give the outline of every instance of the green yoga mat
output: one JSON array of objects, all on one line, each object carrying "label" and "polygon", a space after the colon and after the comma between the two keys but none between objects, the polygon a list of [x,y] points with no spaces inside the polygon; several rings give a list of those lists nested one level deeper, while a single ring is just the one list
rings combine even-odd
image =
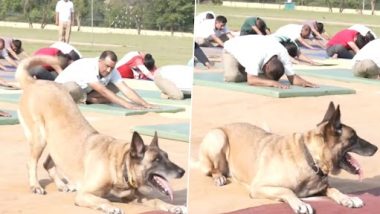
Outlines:
[{"label": "green yoga mat", "polygon": [[176,100],[170,99],[165,99],[161,98],[161,94],[159,91],[149,90],[145,90],[139,89],[135,91],[145,100],[149,102],[151,102],[163,105],[178,105],[182,106],[187,105],[185,106],[191,105],[191,99]]},{"label": "green yoga mat", "polygon": [[[181,107],[169,106],[159,106],[159,108],[155,109],[154,109],[132,110],[123,108],[118,106],[105,104],[93,104],[89,105],[79,105],[80,109],[84,110],[85,111],[89,111],[102,113],[118,115],[135,115],[144,114],[149,112],[164,113],[173,113],[178,112],[186,110],[185,109]],[[16,103],[18,102],[20,98],[20,94],[0,94],[0,101],[10,102],[12,103]]]},{"label": "green yoga mat", "polygon": [[172,124],[160,124],[156,125],[138,126],[132,127],[132,130],[137,132],[143,135],[154,136],[155,131],[157,131],[157,134],[159,138],[163,138],[172,140],[176,140],[180,141],[189,142],[189,123],[174,123]]},{"label": "green yoga mat", "polygon": [[354,76],[352,70],[350,69],[314,69],[316,70],[310,69],[298,69],[296,70],[297,74],[298,74],[320,78],[335,80],[354,83],[361,83],[375,85],[380,86],[380,80],[369,79],[357,77]]},{"label": "green yoga mat", "polygon": [[332,86],[322,85],[318,88],[306,88],[297,86],[293,86],[289,89],[282,89],[270,87],[265,87],[249,86],[246,82],[238,83],[234,83],[224,82],[222,73],[200,73],[194,73],[194,81],[195,85],[199,85],[220,88],[224,89],[244,92],[273,97],[279,98],[313,96],[335,95],[342,94],[352,94],[356,93],[355,90],[350,89],[346,88]]},{"label": "green yoga mat", "polygon": [[180,107],[168,106],[159,106],[158,108],[152,109],[132,110],[123,108],[115,105],[103,104],[98,104],[82,105],[83,104],[79,105],[81,110],[88,111],[117,115],[122,115],[126,116],[131,115],[139,115],[144,114],[149,112],[164,113],[174,113],[182,111],[186,110],[185,109]]},{"label": "green yoga mat", "polygon": [[11,125],[18,124],[19,122],[18,118],[17,113],[16,111],[6,110],[2,110],[11,114],[11,117],[4,117],[0,116],[0,125]]}]

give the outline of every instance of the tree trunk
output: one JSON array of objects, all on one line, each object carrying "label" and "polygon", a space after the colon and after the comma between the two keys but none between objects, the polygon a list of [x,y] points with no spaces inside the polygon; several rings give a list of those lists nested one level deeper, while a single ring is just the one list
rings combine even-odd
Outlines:
[{"label": "tree trunk", "polygon": [[32,20],[31,20],[29,12],[30,7],[30,3],[29,0],[25,0],[23,5],[23,9],[24,15],[25,15],[27,19],[29,24],[29,28],[33,28]]},{"label": "tree trunk", "polygon": [[331,12],[333,12],[332,7],[331,1],[330,0],[326,0],[326,4],[327,3],[329,8],[329,12],[333,13]]},{"label": "tree trunk", "polygon": [[375,8],[376,0],[371,0],[371,15],[374,15]]},{"label": "tree trunk", "polygon": [[342,13],[344,9],[345,5],[345,0],[340,0],[340,7],[339,12]]},{"label": "tree trunk", "polygon": [[77,31],[80,31],[81,25],[81,16],[79,12],[77,12],[75,18],[76,16],[77,27]]}]

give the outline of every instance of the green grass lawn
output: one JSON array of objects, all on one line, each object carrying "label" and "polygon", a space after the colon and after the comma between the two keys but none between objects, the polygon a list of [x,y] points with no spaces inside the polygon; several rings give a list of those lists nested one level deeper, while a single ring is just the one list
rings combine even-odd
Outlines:
[{"label": "green grass lawn", "polygon": [[[243,8],[219,6],[208,4],[202,4],[196,6],[196,13],[209,10],[213,11],[217,14],[225,15],[228,20],[228,27],[233,30],[239,30],[246,17],[253,16],[258,16],[263,18],[267,17],[266,22],[273,32],[278,28],[283,25],[298,22],[287,20],[288,19],[311,20],[317,20],[322,22],[326,22],[325,25],[326,31],[331,35],[333,35],[340,30],[345,28],[351,26],[350,23],[355,23],[379,25],[379,16],[373,16],[354,14],[326,13],[328,12],[299,11],[286,11],[282,9],[272,9],[250,8]],[[371,27],[377,35],[380,35],[380,27]],[[327,22],[337,22],[348,23],[345,26],[341,25],[331,24]],[[284,18],[284,20],[270,20],[269,17],[278,18]]]},{"label": "green grass lawn", "polygon": [[[118,45],[120,47],[88,45],[74,45],[85,57],[91,57],[98,56],[104,50],[113,50],[118,56],[120,58],[126,53],[130,51],[141,51],[151,53],[154,57],[158,66],[173,64],[186,64],[191,57],[193,52],[193,42],[192,38],[186,37],[158,36],[127,35],[123,34],[105,34],[93,33],[95,34],[73,31],[71,38],[71,42],[81,42],[99,44],[105,44]],[[1,36],[7,37],[46,40],[57,40],[58,32],[54,30],[43,30],[38,28],[32,29],[26,29],[6,27],[0,27]],[[25,51],[30,54],[39,48],[48,46],[50,44],[39,43],[24,41],[23,44]]]}]

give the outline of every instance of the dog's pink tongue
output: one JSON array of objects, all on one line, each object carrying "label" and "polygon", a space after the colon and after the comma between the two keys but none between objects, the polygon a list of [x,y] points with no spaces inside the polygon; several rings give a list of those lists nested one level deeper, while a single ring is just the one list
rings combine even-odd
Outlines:
[{"label": "dog's pink tongue", "polygon": [[173,191],[168,182],[168,181],[159,176],[154,176],[154,178],[157,182],[165,191],[169,196],[172,201],[173,201]]},{"label": "dog's pink tongue", "polygon": [[346,154],[347,158],[347,159],[350,163],[350,164],[356,168],[358,175],[360,181],[362,181],[363,176],[363,172],[358,161],[351,156],[350,154]]}]

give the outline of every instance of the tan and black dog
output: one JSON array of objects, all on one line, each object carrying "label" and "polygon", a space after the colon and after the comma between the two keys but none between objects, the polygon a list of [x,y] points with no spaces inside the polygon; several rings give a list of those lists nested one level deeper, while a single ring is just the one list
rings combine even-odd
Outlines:
[{"label": "tan and black dog", "polygon": [[364,140],[357,135],[354,129],[341,123],[339,105],[336,109],[331,102],[324,118],[316,128],[301,134],[296,133],[288,136],[281,136],[267,132],[255,126],[245,123],[234,123],[210,131],[204,138],[200,146],[199,161],[201,170],[208,175],[212,176],[217,186],[226,185],[228,176],[247,186],[252,198],[264,198],[278,200],[288,203],[295,213],[312,214],[314,209],[308,204],[299,199],[316,194],[325,195],[343,206],[354,208],[361,207],[365,204],[357,197],[350,197],[329,186],[327,175],[332,174],[337,174],[343,169],[353,174],[361,175],[361,170],[359,164],[349,153],[354,153],[364,156],[372,156],[377,151],[377,147]]},{"label": "tan and black dog", "polygon": [[[51,81],[36,80],[27,73],[30,68],[37,65],[58,63],[56,59],[46,56],[30,57],[20,63],[16,73],[16,78],[20,82],[23,93],[20,100],[19,117],[27,139],[31,147],[31,155],[28,163],[29,171],[29,181],[32,192],[38,194],[45,194],[45,190],[40,185],[37,176],[37,163],[44,149],[48,150],[49,156],[43,165],[59,189],[63,191],[78,191],[75,200],[76,205],[97,209],[106,213],[121,214],[123,210],[114,206],[104,197],[109,194],[153,205],[158,209],[179,213],[185,212],[185,207],[172,205],[157,199],[147,200],[139,190],[149,191],[157,190],[173,199],[173,192],[168,183],[167,178],[180,178],[186,172],[168,159],[168,154],[159,148],[156,134],[149,146],[145,145],[139,134],[134,131],[131,143],[98,133],[85,119],[69,94],[62,85]],[[69,183],[62,181],[63,175]]]}]

